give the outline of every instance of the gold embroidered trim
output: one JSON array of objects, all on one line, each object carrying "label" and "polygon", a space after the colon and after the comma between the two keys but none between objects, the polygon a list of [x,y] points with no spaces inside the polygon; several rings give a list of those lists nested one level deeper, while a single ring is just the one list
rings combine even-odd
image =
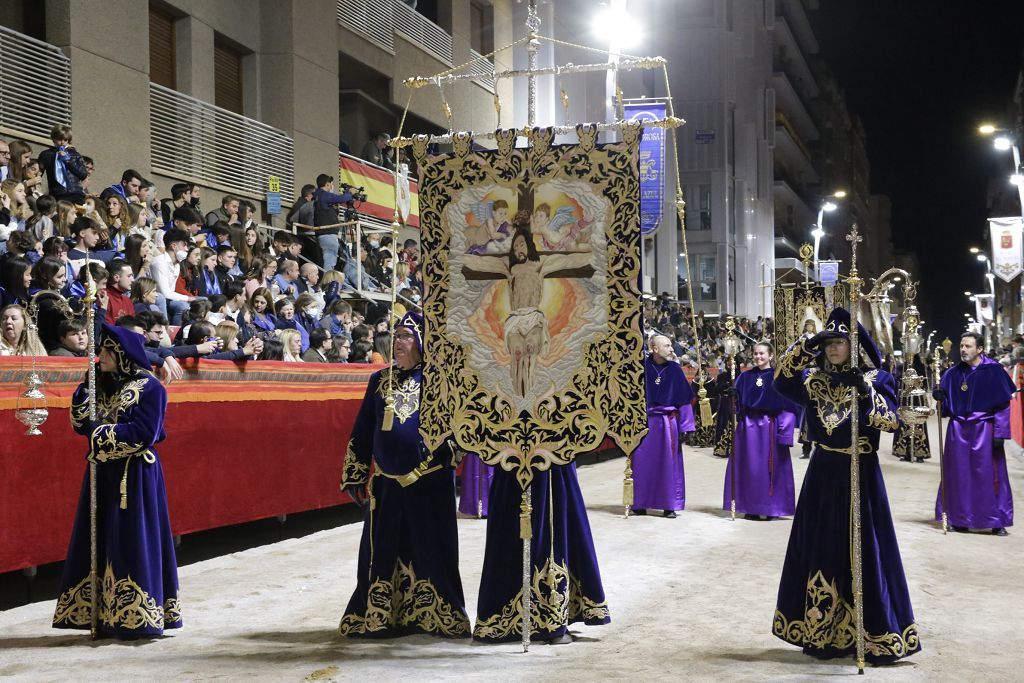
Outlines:
[{"label": "gold embroidered trim", "polygon": [[909,456],[913,452],[914,456],[920,458],[930,458],[930,442],[924,425],[910,425],[902,424],[897,431],[894,440],[892,451],[895,456]]},{"label": "gold embroidered trim", "polygon": [[[399,423],[403,424],[409,419],[416,414],[420,407],[421,385],[414,377],[410,376],[398,383],[393,383],[394,411]],[[390,375],[394,368],[385,368],[381,373],[377,388],[378,395],[387,400],[386,389]]]},{"label": "gold embroidered trim", "polygon": [[[99,623],[108,627],[132,630],[146,628],[164,629],[166,624],[181,623],[180,602],[176,599],[170,599],[161,606],[129,576],[117,580],[109,560],[102,578],[99,611]],[[92,603],[89,579],[87,575],[80,583],[59,597],[53,621],[54,625],[63,624],[80,627],[88,627],[91,622],[91,607]]]},{"label": "gold embroidered trim", "polygon": [[350,441],[347,449],[343,467],[342,486],[365,484],[368,480],[370,464],[361,462],[354,450]]},{"label": "gold embroidered trim", "polygon": [[814,405],[819,421],[827,434],[831,435],[835,429],[848,420],[852,411],[849,387],[831,383],[829,375],[817,368],[811,368],[804,381],[806,390],[811,401]]},{"label": "gold embroidered trim", "polygon": [[345,614],[339,624],[339,632],[345,636],[383,632],[390,629],[411,626],[428,633],[436,633],[451,637],[469,636],[470,630],[469,620],[464,611],[443,599],[434,585],[426,579],[418,579],[412,566],[399,560],[390,579],[386,580],[379,578],[372,583],[367,594],[367,606],[365,615]]},{"label": "gold embroidered trim", "polygon": [[[587,621],[607,618],[610,614],[606,602],[599,603],[583,595],[579,580],[570,575],[565,564],[553,563],[549,557],[545,564],[540,570],[534,569],[531,587],[530,632],[552,632],[580,619]],[[506,638],[519,632],[522,621],[522,588],[500,611],[484,619],[478,620],[474,629],[474,637],[495,640]]]},{"label": "gold embroidered trim", "polygon": [[[788,621],[780,611],[776,610],[773,622],[773,634],[797,646],[818,649],[833,648],[844,650],[855,647],[856,633],[853,608],[841,597],[835,581],[827,581],[820,570],[808,582],[804,619]],[[878,657],[903,657],[919,649],[919,637],[916,624],[910,624],[900,633],[887,633],[879,635],[865,633],[865,649],[868,654]]]},{"label": "gold embroidered trim", "polygon": [[808,336],[800,339],[788,348],[779,358],[775,373],[776,380],[778,377],[791,378],[799,374],[806,368],[813,364],[816,356],[806,348],[805,343],[811,336]]}]

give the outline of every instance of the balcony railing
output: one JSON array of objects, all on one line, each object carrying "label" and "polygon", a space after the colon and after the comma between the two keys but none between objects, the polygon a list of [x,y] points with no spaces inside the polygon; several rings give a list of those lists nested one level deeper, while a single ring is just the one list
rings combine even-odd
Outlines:
[{"label": "balcony railing", "polygon": [[286,133],[270,126],[150,82],[151,133],[150,140],[153,171],[167,176],[188,180],[226,191],[261,198],[267,193],[269,176],[278,176],[283,199],[294,197],[294,142]]},{"label": "balcony railing", "polygon": [[337,0],[337,16],[339,24],[371,41],[389,52],[394,53],[393,34],[398,33],[449,66],[453,64],[453,48],[451,35],[400,0]]},{"label": "balcony railing", "polygon": [[483,59],[481,54],[471,49],[470,54],[471,59],[476,60],[471,63],[468,69],[470,72],[481,76],[481,78],[474,81],[486,89],[493,93],[495,88],[495,82],[492,76],[494,69],[494,65],[492,61],[488,59]]},{"label": "balcony railing", "polygon": [[71,124],[70,59],[57,47],[0,26],[0,127],[43,142],[50,140],[50,132],[54,124]]}]

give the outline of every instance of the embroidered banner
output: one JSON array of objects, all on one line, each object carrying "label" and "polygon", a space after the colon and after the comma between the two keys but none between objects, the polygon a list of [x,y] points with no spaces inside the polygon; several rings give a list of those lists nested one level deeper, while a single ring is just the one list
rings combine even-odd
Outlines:
[{"label": "embroidered banner", "polygon": [[[640,179],[640,222],[642,235],[646,237],[653,235],[660,225],[664,210],[665,129],[657,127],[643,128],[639,149],[638,167]],[[627,121],[636,122],[665,119],[666,114],[666,104],[661,102],[630,103],[623,105]]]},{"label": "embroidered banner", "polygon": [[421,172],[420,197],[424,284],[425,350],[420,428],[427,446],[433,450],[449,438],[487,462],[515,472],[525,488],[535,472],[572,461],[575,456],[597,448],[607,434],[628,454],[646,433],[639,276],[639,187],[637,161],[640,125],[624,125],[621,143],[598,145],[596,126],[577,126],[579,144],[554,146],[551,128],[527,131],[528,147],[514,147],[521,130],[497,131],[497,150],[475,150],[470,133],[456,134],[453,153],[428,157],[426,136],[415,137],[413,147]]},{"label": "embroidered banner", "polygon": [[994,274],[1005,282],[1010,282],[1024,270],[1024,263],[1022,263],[1022,247],[1021,243],[1022,229],[1022,217],[1001,217],[988,219],[992,246],[992,269]]}]

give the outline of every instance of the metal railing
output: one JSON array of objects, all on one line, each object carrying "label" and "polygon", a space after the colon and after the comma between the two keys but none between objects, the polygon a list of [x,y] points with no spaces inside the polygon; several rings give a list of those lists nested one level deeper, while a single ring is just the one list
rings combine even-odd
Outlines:
[{"label": "metal railing", "polygon": [[414,10],[401,0],[337,0],[337,16],[339,24],[394,54],[394,34],[398,33],[449,66],[453,65],[453,48],[451,35],[445,30]]},{"label": "metal railing", "polygon": [[495,88],[495,82],[492,76],[494,69],[494,65],[492,61],[488,59],[483,59],[483,55],[471,49],[470,56],[473,61],[468,67],[468,71],[482,77],[473,81],[493,93]]},{"label": "metal railing", "polygon": [[71,125],[70,59],[57,47],[4,27],[0,26],[0,127],[45,141],[50,140],[50,132],[54,124]]},{"label": "metal railing", "polygon": [[280,181],[280,191],[283,197],[292,197],[294,190],[294,142],[284,131],[150,82],[150,101],[151,121],[150,144],[154,172],[228,191],[263,198],[268,190],[268,176],[277,176]]},{"label": "metal railing", "polygon": [[337,16],[339,24],[346,27],[393,54],[394,50],[393,38],[394,30],[393,14],[392,10],[393,0],[337,0]]}]

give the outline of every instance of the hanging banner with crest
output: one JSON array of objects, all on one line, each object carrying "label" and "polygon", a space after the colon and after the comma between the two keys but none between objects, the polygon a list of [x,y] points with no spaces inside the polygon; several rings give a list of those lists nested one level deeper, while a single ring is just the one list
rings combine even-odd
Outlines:
[{"label": "hanging banner with crest", "polygon": [[427,136],[413,138],[413,150],[421,170],[420,207],[425,330],[420,429],[427,447],[434,451],[450,438],[463,450],[515,474],[525,489],[536,471],[571,462],[576,455],[596,449],[607,436],[630,454],[647,431],[639,282],[640,254],[640,187],[637,168],[640,124],[623,125],[621,143],[597,144],[597,126],[577,125],[578,144],[553,145],[554,130],[543,127],[527,131],[527,148],[514,146],[521,129],[496,132],[497,150],[478,150],[470,133],[455,134],[452,154],[427,155]]},{"label": "hanging banner with crest", "polygon": [[1022,263],[1022,217],[1007,217],[989,218],[989,229],[992,247],[992,269],[994,274],[1005,282],[1010,282],[1024,270],[1024,263]]}]

